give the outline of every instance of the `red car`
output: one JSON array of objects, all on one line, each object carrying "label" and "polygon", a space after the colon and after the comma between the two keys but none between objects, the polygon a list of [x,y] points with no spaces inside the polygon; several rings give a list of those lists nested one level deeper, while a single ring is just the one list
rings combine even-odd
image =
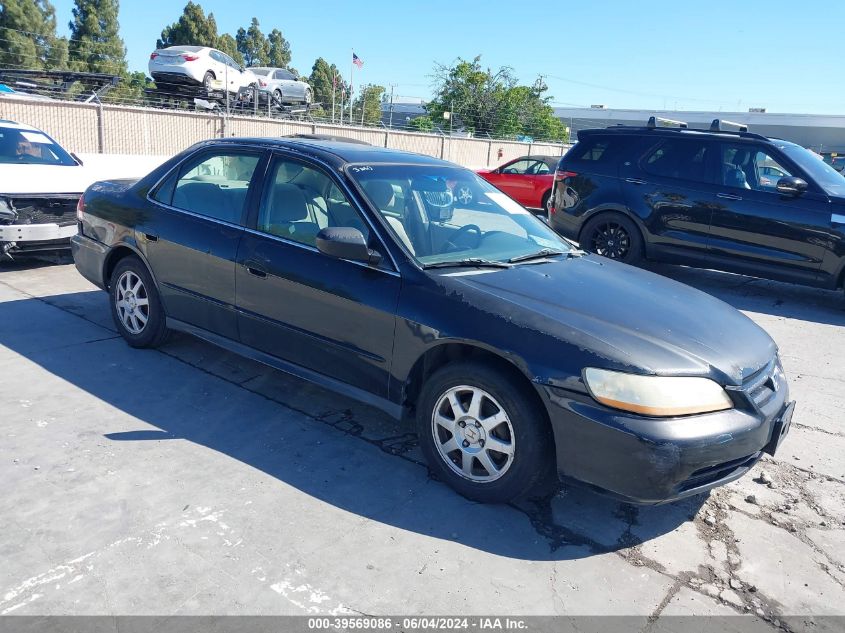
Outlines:
[{"label": "red car", "polygon": [[[508,162],[493,170],[477,170],[479,175],[525,207],[535,209],[542,209],[548,213],[555,170],[561,156],[524,156]],[[459,200],[462,192],[458,190],[457,195]]]}]

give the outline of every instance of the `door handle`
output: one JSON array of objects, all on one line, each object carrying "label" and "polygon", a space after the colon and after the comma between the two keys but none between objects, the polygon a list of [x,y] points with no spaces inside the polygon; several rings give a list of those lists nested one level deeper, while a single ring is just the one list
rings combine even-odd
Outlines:
[{"label": "door handle", "polygon": [[717,192],[716,197],[729,200],[740,201],[743,199],[741,196],[733,194],[722,193],[718,193]]},{"label": "door handle", "polygon": [[643,185],[641,184],[646,184],[645,181],[639,179],[631,178],[626,178],[625,181],[632,184]]},{"label": "door handle", "polygon": [[144,233],[143,235],[145,240],[148,242],[157,242],[158,240],[158,236],[153,234],[148,233]]},{"label": "door handle", "polygon": [[260,267],[254,262],[250,262],[244,265],[248,273],[259,278],[266,278],[268,275],[267,271]]}]

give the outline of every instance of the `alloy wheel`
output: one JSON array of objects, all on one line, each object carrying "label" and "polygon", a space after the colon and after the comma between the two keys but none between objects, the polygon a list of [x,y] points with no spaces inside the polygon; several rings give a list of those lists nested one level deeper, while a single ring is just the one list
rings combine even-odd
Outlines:
[{"label": "alloy wheel", "polygon": [[495,481],[504,475],[513,463],[515,447],[515,435],[509,416],[502,406],[486,391],[477,387],[461,385],[449,389],[440,396],[432,414],[431,428],[437,450],[444,462],[458,475],[475,482],[484,483]]},{"label": "alloy wheel", "polygon": [[457,189],[455,197],[464,205],[469,204],[473,199],[473,192],[469,186],[462,186]]},{"label": "alloy wheel", "polygon": [[596,227],[591,240],[591,250],[597,254],[612,259],[624,259],[630,250],[631,244],[631,238],[627,231],[620,223],[613,221],[608,221]]},{"label": "alloy wheel", "polygon": [[150,314],[149,296],[141,278],[134,272],[127,270],[118,278],[115,296],[115,300],[118,316],[123,326],[129,333],[137,335],[143,332],[148,322]]}]

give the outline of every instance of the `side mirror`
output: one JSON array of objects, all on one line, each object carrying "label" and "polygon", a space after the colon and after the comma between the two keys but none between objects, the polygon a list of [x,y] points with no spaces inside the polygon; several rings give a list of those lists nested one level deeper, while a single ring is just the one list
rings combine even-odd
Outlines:
[{"label": "side mirror", "polygon": [[375,266],[381,261],[381,255],[376,251],[369,249],[362,233],[359,229],[351,227],[328,227],[321,230],[316,237],[316,246],[320,252],[338,258],[367,263],[368,265]]},{"label": "side mirror", "polygon": [[792,176],[780,178],[777,183],[776,188],[778,192],[784,195],[798,196],[804,193],[808,186],[807,182],[800,178]]}]

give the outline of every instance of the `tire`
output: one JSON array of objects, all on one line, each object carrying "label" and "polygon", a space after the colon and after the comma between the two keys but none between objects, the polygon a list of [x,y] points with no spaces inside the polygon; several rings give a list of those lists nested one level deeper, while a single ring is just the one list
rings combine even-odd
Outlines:
[{"label": "tire", "polygon": [[312,100],[312,94],[310,89],[306,89],[304,95],[304,103],[307,107],[311,104]]},{"label": "tire", "polygon": [[143,262],[137,256],[127,256],[119,261],[112,273],[109,285],[110,306],[116,328],[130,346],[137,348],[153,348],[162,344],[167,338],[169,331],[166,326],[166,318],[155,283]]},{"label": "tire", "polygon": [[551,202],[552,204],[551,190],[544,193],[541,202],[541,206],[545,214],[550,218],[551,216]]},{"label": "tire", "polygon": [[604,213],[589,220],[581,233],[580,245],[583,249],[630,265],[639,262],[642,258],[643,249],[642,238],[638,228],[633,221],[618,213]]},{"label": "tire", "polygon": [[273,93],[273,102],[277,107],[281,107],[283,104],[283,96],[281,90],[277,89]]},{"label": "tire", "polygon": [[472,186],[467,184],[463,184],[458,186],[454,194],[455,198],[463,205],[469,205],[475,200],[475,192]]},{"label": "tire", "polygon": [[211,90],[211,82],[215,79],[214,75],[211,71],[207,71],[204,76],[203,81],[203,86],[206,91]]},{"label": "tire", "polygon": [[[509,374],[485,363],[463,361],[447,365],[433,374],[423,386],[417,406],[416,424],[421,447],[433,474],[468,499],[486,503],[506,503],[532,492],[549,473],[553,462],[553,442],[545,414],[540,407]],[[492,446],[506,448],[510,453],[497,451]],[[482,404],[474,411],[476,399]]]}]

